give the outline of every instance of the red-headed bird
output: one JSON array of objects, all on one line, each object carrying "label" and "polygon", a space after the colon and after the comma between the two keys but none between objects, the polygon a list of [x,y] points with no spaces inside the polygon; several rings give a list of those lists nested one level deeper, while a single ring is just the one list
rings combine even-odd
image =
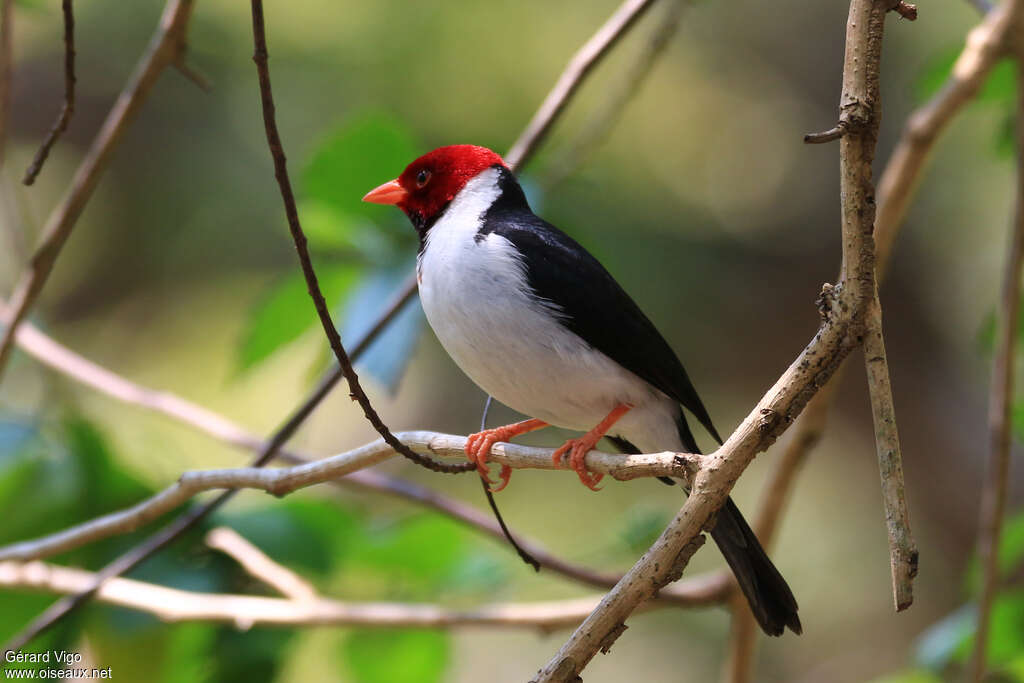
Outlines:
[{"label": "red-headed bird", "polygon": [[[554,456],[557,465],[565,453],[583,484],[594,490],[601,477],[585,470],[584,457],[605,436],[622,452],[699,452],[682,410],[684,406],[720,444],[720,437],[680,361],[652,323],[600,263],[577,242],[532,212],[519,183],[498,154],[477,145],[454,145],[437,149],[413,161],[398,178],[374,189],[363,198],[368,202],[396,205],[405,212],[420,236],[417,274],[423,310],[438,339],[459,367],[488,394],[532,419],[470,435],[465,451],[488,482],[487,459],[492,444],[549,425],[587,432],[559,447]],[[770,635],[781,635],[786,627],[801,633],[797,604],[786,582],[773,564],[731,498],[718,513],[712,536],[731,568],[761,627]],[[503,466],[498,491],[508,483],[511,470]]]}]

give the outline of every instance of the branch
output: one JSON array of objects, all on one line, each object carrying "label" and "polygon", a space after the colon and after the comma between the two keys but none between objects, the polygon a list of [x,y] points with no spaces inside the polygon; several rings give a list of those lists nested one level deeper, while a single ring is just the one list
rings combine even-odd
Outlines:
[{"label": "branch", "polygon": [[909,526],[909,512],[906,500],[901,453],[895,416],[892,393],[882,329],[881,307],[876,293],[867,317],[867,330],[864,340],[864,352],[871,401],[889,544],[894,605],[897,612],[908,608],[913,602],[912,583],[918,572],[918,551]]},{"label": "branch", "polygon": [[542,185],[548,189],[558,184],[575,171],[617,124],[627,105],[637,94],[672,38],[676,34],[684,12],[692,3],[688,0],[672,0],[642,50],[633,63],[612,87],[603,107],[594,114],[572,142],[570,147],[545,175]]},{"label": "branch", "polygon": [[[1007,30],[1012,26],[1010,5],[1019,3],[1013,0],[991,14],[969,34],[966,44],[947,83],[925,104],[908,117],[901,136],[880,178],[874,236],[876,248],[876,278],[880,286],[888,271],[892,250],[932,148],[951,121],[975,96],[1006,47]],[[766,547],[792,484],[793,476],[811,449],[820,440],[835,387],[841,380],[842,369],[808,405],[797,424],[789,447],[778,463],[764,494],[756,531]],[[750,611],[740,611],[733,619],[750,622],[743,626],[735,624],[725,680],[742,683],[751,679],[752,643],[756,636]],[[975,3],[983,14],[992,8],[986,3]]]},{"label": "branch", "polygon": [[[997,339],[989,398],[990,455],[983,487],[979,523],[978,552],[983,570],[983,579],[977,614],[977,626],[968,679],[979,683],[984,677],[992,606],[999,588],[999,550],[1005,511],[1009,476],[1014,385],[1014,365],[1020,302],[1021,271],[1024,260],[1024,130],[1024,81],[1018,73],[1017,151],[1018,155],[1016,207],[1011,244],[1004,273],[1002,290],[996,319]],[[1018,70],[1024,65],[1024,51],[1017,56],[1021,60]]]},{"label": "branch", "polygon": [[858,125],[844,136],[840,145],[842,213],[843,277],[838,286],[825,290],[823,323],[816,336],[737,429],[713,455],[707,457],[694,478],[691,495],[666,530],[539,673],[534,681],[573,681],[599,650],[605,653],[624,628],[627,617],[662,586],[676,579],[703,538],[701,531],[725,500],[733,484],[756,454],[768,446],[799,413],[814,393],[825,383],[864,334],[864,318],[874,295],[874,256],[871,232],[874,217],[871,169],[877,132],[878,76],[885,13],[893,6],[891,0],[852,0],[847,31],[847,43],[841,104],[843,111],[855,111]]},{"label": "branch", "polygon": [[210,548],[221,551],[231,557],[243,567],[250,575],[276,590],[284,596],[298,602],[317,600],[317,593],[311,584],[289,569],[275,562],[260,549],[229,527],[217,527],[206,535],[205,541]]},{"label": "branch", "polygon": [[168,0],[157,30],[127,85],[112,108],[86,156],[76,172],[68,192],[47,221],[40,244],[21,277],[10,300],[14,312],[3,321],[7,326],[0,338],[0,378],[10,357],[16,331],[39,295],[65,243],[93,192],[125,130],[135,117],[159,76],[168,65],[172,64],[183,40],[194,0]]},{"label": "branch", "polygon": [[[216,470],[186,471],[178,481],[161,492],[125,510],[109,514],[41,538],[0,547],[0,560],[32,560],[71,550],[90,542],[116,534],[129,532],[176,508],[200,492],[215,489],[258,488],[279,497],[296,490],[335,479],[379,463],[394,456],[397,450],[381,439],[358,448],[324,459],[287,468],[271,469],[254,467]],[[592,451],[585,459],[591,471],[607,474],[618,480],[663,476],[681,477],[688,480],[704,456],[668,452],[625,456]],[[495,462],[517,469],[538,469],[562,471],[552,461],[553,449],[498,443],[492,447],[490,458]],[[432,432],[406,432],[399,434],[404,446],[417,452],[452,458],[464,458],[466,438]]]},{"label": "branch", "polygon": [[74,110],[75,98],[75,81],[74,19],[72,5],[72,0],[62,0],[62,10],[64,22],[64,39],[65,51],[64,66],[65,90],[63,106],[56,120],[44,141],[37,152],[22,181],[26,185],[32,186],[58,137],[66,130]]},{"label": "branch", "polygon": [[654,0],[626,0],[582,47],[578,49],[530,122],[505,157],[506,163],[514,170],[524,165],[550,130],[552,125],[587,75],[650,6],[654,4]]},{"label": "branch", "polygon": [[[566,600],[528,603],[498,603],[465,610],[456,610],[428,604],[358,602],[349,603],[318,596],[312,599],[300,600],[241,595],[201,593],[165,587],[131,579],[113,578],[104,582],[97,595],[98,601],[152,614],[166,622],[199,621],[231,624],[242,630],[260,625],[283,626],[356,626],[428,628],[473,627],[532,628],[545,631],[575,625],[590,612],[599,600],[599,595]],[[38,562],[0,562],[0,587],[27,588],[59,593],[73,593],[85,590],[96,581],[98,575],[87,571]],[[654,603],[649,607],[662,607],[667,603]]]}]

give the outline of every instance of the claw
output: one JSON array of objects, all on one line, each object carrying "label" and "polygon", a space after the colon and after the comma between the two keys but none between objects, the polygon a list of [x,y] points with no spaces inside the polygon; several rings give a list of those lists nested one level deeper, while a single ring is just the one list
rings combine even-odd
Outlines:
[{"label": "claw", "polygon": [[512,470],[508,465],[503,465],[499,474],[499,482],[495,482],[490,478],[487,464],[491,449],[495,443],[508,441],[515,436],[547,426],[543,421],[532,419],[518,423],[486,430],[468,436],[465,447],[467,458],[476,465],[477,471],[492,493],[501,491],[508,485]]},{"label": "claw", "polygon": [[596,486],[603,478],[605,474],[597,473],[593,474],[586,470],[585,459],[588,452],[594,449],[598,442],[614,424],[620,418],[632,408],[629,404],[619,404],[596,426],[581,437],[568,440],[560,447],[554,451],[552,458],[556,468],[561,467],[561,459],[566,452],[570,452],[569,467],[576,472],[582,484],[591,490],[596,491],[601,490]]}]

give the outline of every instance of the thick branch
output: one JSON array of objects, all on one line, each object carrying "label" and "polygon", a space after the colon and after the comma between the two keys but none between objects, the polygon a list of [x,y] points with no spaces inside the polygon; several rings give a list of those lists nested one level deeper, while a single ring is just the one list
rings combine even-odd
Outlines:
[{"label": "thick branch", "polygon": [[[103,516],[38,539],[0,547],[0,560],[31,560],[67,551],[87,543],[116,534],[129,532],[177,507],[199,493],[207,490],[251,488],[264,490],[276,496],[283,496],[296,490],[335,479],[379,463],[395,455],[395,449],[381,439],[372,443],[329,458],[288,468],[274,469],[252,467],[235,469],[190,471],[183,474],[175,484],[131,508]],[[625,456],[592,451],[585,459],[590,471],[607,474],[621,481],[640,477],[672,476],[689,479],[703,456],[668,452]],[[553,449],[499,443],[493,446],[490,460],[517,469],[535,469],[558,470],[552,460]],[[465,458],[465,438],[433,432],[406,432],[398,435],[406,446],[417,452],[452,458]]]},{"label": "thick branch", "polygon": [[135,117],[159,76],[168,65],[172,64],[183,40],[194,0],[168,0],[157,30],[127,85],[118,98],[73,179],[69,191],[50,216],[43,230],[41,242],[20,279],[10,300],[13,311],[3,322],[7,325],[0,339],[0,378],[8,362],[17,328],[25,318],[39,295],[65,243],[93,192],[124,132]]},{"label": "thick branch", "polygon": [[891,1],[854,0],[851,5],[841,104],[842,111],[857,110],[860,124],[843,137],[841,144],[843,279],[825,298],[825,319],[817,335],[758,405],[716,453],[708,457],[694,480],[691,495],[661,536],[607,596],[534,680],[539,681],[573,681],[598,651],[606,651],[632,611],[664,585],[677,578],[712,514],[723,504],[735,480],[759,451],[767,447],[791,422],[817,390],[829,379],[845,356],[859,344],[864,331],[864,317],[874,294],[874,256],[871,235],[874,216],[871,169],[877,132],[878,74],[885,14],[893,6]]},{"label": "thick branch", "polygon": [[[599,595],[567,600],[529,603],[498,603],[465,610],[448,609],[437,605],[409,603],[349,603],[318,596],[314,599],[300,600],[240,595],[197,593],[119,577],[105,580],[96,597],[101,602],[149,613],[167,622],[198,621],[231,624],[241,629],[262,625],[287,626],[380,626],[422,628],[482,627],[553,629],[576,625],[598,603]],[[39,562],[0,562],[0,587],[25,588],[58,593],[72,593],[88,589],[97,578],[92,572]],[[666,603],[653,603],[651,607],[664,607]]]}]

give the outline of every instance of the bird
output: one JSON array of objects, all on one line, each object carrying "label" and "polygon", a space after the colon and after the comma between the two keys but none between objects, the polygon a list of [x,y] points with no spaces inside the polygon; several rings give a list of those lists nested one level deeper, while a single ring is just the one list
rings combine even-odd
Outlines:
[{"label": "bird", "polygon": [[[533,213],[521,185],[500,155],[485,147],[461,144],[440,147],[412,161],[396,179],[382,184],[363,196],[365,202],[396,206],[406,215],[420,238],[416,272],[422,309],[438,340],[460,369],[488,394],[530,419],[472,434],[467,438],[465,453],[494,492],[508,485],[511,469],[503,465],[498,482],[491,481],[486,460],[493,444],[551,425],[585,433],[556,448],[552,460],[561,467],[564,456],[585,486],[596,491],[602,475],[587,471],[584,458],[604,436],[622,453],[699,452],[683,408],[721,445],[721,439],[680,360],[655,326],[598,260],[571,237]],[[799,635],[802,629],[793,593],[730,497],[718,512],[711,532],[762,630],[777,637],[787,628]]]}]

